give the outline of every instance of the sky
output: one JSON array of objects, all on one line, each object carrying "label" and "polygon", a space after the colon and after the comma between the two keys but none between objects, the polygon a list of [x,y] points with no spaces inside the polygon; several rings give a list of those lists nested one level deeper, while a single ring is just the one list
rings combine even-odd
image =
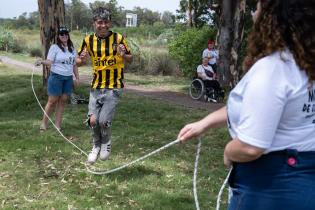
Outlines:
[{"label": "sky", "polygon": [[[122,6],[126,9],[133,9],[133,7],[138,6],[142,8],[147,8],[153,11],[158,11],[162,13],[164,11],[169,11],[175,14],[177,9],[179,8],[179,4],[180,0],[117,0],[118,4],[118,6]],[[37,0],[0,0],[1,1],[0,14],[0,18],[10,18],[17,17],[20,15],[25,12],[30,13],[28,12],[33,12],[38,10],[38,5]],[[94,0],[80,0],[86,4],[90,2],[94,2]],[[67,3],[72,1],[71,0],[64,0],[66,4]],[[110,0],[106,0],[107,3]]]}]

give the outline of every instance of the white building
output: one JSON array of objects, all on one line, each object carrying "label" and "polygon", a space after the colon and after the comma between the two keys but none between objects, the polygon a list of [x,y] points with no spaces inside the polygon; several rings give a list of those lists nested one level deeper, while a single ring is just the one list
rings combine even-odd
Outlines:
[{"label": "white building", "polygon": [[126,13],[126,27],[136,27],[137,25],[137,14],[130,13]]}]

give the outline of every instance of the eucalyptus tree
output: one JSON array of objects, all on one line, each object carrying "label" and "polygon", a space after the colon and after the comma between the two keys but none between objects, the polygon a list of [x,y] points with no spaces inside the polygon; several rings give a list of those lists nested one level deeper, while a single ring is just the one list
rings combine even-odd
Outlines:
[{"label": "eucalyptus tree", "polygon": [[[44,58],[46,58],[49,49],[51,44],[56,42],[57,34],[57,30],[59,26],[64,25],[65,21],[65,8],[64,1],[62,0],[38,0],[38,5],[40,17],[40,32],[41,42],[43,46],[44,50]],[[43,66],[43,85],[45,86],[47,85],[47,81],[49,74],[50,69],[46,66]]]},{"label": "eucalyptus tree", "polygon": [[83,1],[77,0],[72,0],[71,3],[67,4],[66,5],[66,21],[69,26],[70,30],[81,30],[81,29],[90,25],[91,25],[91,12],[87,5],[82,2]]},{"label": "eucalyptus tree", "polygon": [[92,11],[97,8],[99,7],[103,7],[108,9],[111,11],[112,21],[114,26],[118,26],[120,27],[125,25],[126,21],[126,13],[123,6],[118,6],[118,4],[117,0],[109,0],[108,2],[102,1],[98,1],[98,0],[91,3],[89,3],[89,6]]},{"label": "eucalyptus tree", "polygon": [[164,11],[162,14],[161,19],[163,23],[167,26],[169,26],[174,25],[175,21],[175,16],[172,12],[168,11]]},{"label": "eucalyptus tree", "polygon": [[254,10],[255,5],[254,1],[247,0],[220,1],[222,0],[211,0],[210,3],[211,9],[215,11],[217,15],[218,19],[218,31],[217,40],[219,48],[220,59],[219,68],[220,76],[220,80],[224,85],[232,87],[236,85],[240,78],[242,74],[242,57],[244,53],[242,50],[245,46],[244,44],[246,40],[246,34],[248,30],[251,26],[251,16],[250,14],[251,10]]},{"label": "eucalyptus tree", "polygon": [[212,14],[210,10],[210,4],[209,0],[181,0],[180,3],[177,17],[181,20],[185,21],[189,27],[197,27],[199,28],[206,24],[210,23],[212,19]]}]

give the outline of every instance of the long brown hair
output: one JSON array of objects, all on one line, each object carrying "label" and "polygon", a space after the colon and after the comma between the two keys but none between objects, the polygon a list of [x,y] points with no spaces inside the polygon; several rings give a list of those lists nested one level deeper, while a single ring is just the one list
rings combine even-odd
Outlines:
[{"label": "long brown hair", "polygon": [[298,66],[305,71],[308,76],[309,80],[315,80],[315,26],[314,28],[315,20],[315,0],[260,0],[261,7],[261,11],[254,24],[248,41],[247,54],[243,63],[244,70],[248,71],[253,64],[259,59],[278,51],[283,51],[288,48],[293,55]]},{"label": "long brown hair", "polygon": [[[68,50],[71,54],[74,50],[73,42],[71,40],[69,32],[67,35],[68,37],[67,44]],[[57,43],[56,43],[60,49],[64,52],[65,52],[65,50],[63,46],[62,42],[59,37],[59,35],[57,35]]]}]

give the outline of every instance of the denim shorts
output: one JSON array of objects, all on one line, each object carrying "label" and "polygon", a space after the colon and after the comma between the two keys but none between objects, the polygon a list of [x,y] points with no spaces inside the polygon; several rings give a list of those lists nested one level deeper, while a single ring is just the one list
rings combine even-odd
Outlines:
[{"label": "denim shorts", "polygon": [[49,97],[50,96],[60,96],[64,94],[68,95],[72,95],[71,94],[73,90],[73,77],[71,76],[65,76],[57,74],[53,72],[51,72],[48,81],[48,88],[47,88]]},{"label": "denim shorts", "polygon": [[254,161],[246,163],[237,163],[233,164],[233,169],[229,179],[229,183],[232,190],[232,195],[228,210],[311,210],[315,209],[315,152],[298,152],[295,150],[285,150],[270,153],[265,155]]}]

